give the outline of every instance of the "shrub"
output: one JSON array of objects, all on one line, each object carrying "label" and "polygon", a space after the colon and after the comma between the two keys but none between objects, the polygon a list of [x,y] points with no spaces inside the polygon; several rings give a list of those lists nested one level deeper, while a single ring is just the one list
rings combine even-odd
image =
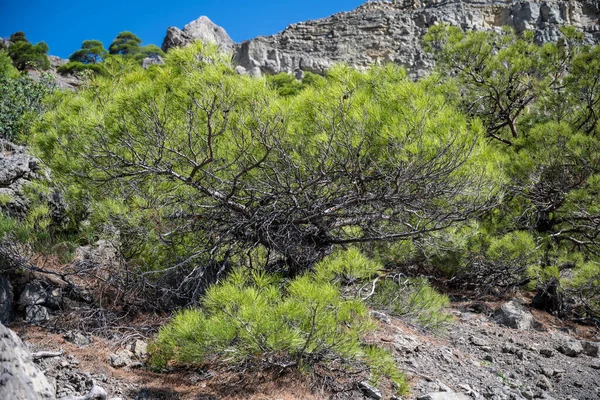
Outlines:
[{"label": "shrub", "polygon": [[11,140],[25,140],[28,135],[32,122],[41,114],[44,109],[43,99],[53,90],[54,87],[51,76],[44,76],[40,81],[36,81],[26,76],[21,76],[14,78],[0,76],[0,138]]},{"label": "shrub", "polygon": [[[152,347],[152,363],[158,367],[163,367],[170,361],[186,364],[200,364],[208,362],[232,363],[249,361],[255,364],[308,367],[335,359],[350,363],[360,362],[366,365],[374,382],[385,377],[394,382],[399,393],[406,393],[407,387],[404,378],[398,371],[390,354],[379,348],[364,344],[363,337],[374,329],[374,323],[369,317],[365,304],[359,300],[342,298],[339,285],[323,279],[330,272],[340,275],[344,274],[343,268],[333,269],[332,265],[341,267],[357,253],[340,253],[333,257],[334,261],[321,263],[314,272],[307,272],[281,285],[280,277],[260,271],[237,270],[223,282],[211,287],[203,300],[202,309],[190,309],[179,312],[168,325],[160,330]],[[363,267],[350,267],[345,270],[361,270]]]},{"label": "shrub", "polygon": [[398,276],[394,279],[386,279],[378,283],[372,297],[370,297],[369,302],[372,306],[378,309],[383,309],[395,315],[404,317],[416,322],[423,327],[434,330],[442,327],[449,322],[453,317],[443,309],[449,305],[449,298],[445,295],[438,293],[428,282],[425,278],[405,278]]},{"label": "shrub", "polygon": [[284,97],[297,95],[308,87],[321,88],[325,85],[326,79],[319,75],[309,72],[305,72],[303,78],[299,81],[294,75],[283,72],[278,74],[269,76],[266,77],[268,83],[276,90],[279,95]]}]

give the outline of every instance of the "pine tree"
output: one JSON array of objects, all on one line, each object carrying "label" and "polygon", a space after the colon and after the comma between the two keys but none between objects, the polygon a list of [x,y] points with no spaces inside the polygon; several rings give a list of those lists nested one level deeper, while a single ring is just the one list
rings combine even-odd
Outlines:
[{"label": "pine tree", "polygon": [[102,61],[107,56],[107,51],[101,42],[97,40],[84,40],[80,50],[78,50],[69,56],[69,61],[80,62],[84,64],[96,64]]},{"label": "pine tree", "polygon": [[134,56],[140,52],[141,39],[131,32],[125,31],[118,34],[114,41],[113,41],[109,47],[109,53],[114,55],[119,54],[125,56]]}]

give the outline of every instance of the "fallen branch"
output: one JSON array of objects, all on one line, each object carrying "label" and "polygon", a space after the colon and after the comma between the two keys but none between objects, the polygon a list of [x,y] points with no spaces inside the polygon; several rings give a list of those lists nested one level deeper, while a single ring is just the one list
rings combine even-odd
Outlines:
[{"label": "fallen branch", "polygon": [[39,351],[41,352],[32,353],[32,358],[35,360],[45,358],[49,358],[62,356],[65,353],[62,351]]}]

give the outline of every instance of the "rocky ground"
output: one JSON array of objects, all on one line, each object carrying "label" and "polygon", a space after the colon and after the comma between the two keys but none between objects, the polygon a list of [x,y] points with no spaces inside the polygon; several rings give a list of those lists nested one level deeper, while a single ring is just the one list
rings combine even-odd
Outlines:
[{"label": "rocky ground", "polygon": [[[408,399],[429,400],[493,399],[498,400],[545,399],[568,400],[594,400],[600,398],[600,361],[599,354],[600,331],[588,326],[568,325],[545,313],[528,309],[517,301],[506,303],[454,303],[451,310],[456,319],[445,331],[436,333],[424,331],[402,320],[377,313],[381,328],[373,340],[393,351],[400,367],[410,379],[413,391]],[[306,379],[294,373],[275,376],[269,372],[244,375],[218,373],[210,370],[180,370],[165,374],[154,373],[145,367],[146,342],[142,335],[135,333],[117,334],[109,339],[74,331],[62,331],[48,321],[44,328],[23,323],[12,326],[32,350],[36,363],[55,387],[58,398],[86,395],[95,385],[105,389],[109,398],[128,400],[173,399],[189,400],[242,399],[277,399],[288,400],[332,398],[330,393],[311,390]],[[393,398],[390,393],[371,392],[367,387],[358,387],[353,391],[336,394],[335,399]]]}]

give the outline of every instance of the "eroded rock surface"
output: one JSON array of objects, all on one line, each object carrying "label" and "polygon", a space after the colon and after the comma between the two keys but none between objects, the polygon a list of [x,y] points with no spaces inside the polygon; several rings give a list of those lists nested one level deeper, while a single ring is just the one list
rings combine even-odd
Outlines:
[{"label": "eroded rock surface", "polygon": [[421,44],[422,38],[429,27],[442,22],[472,30],[497,30],[506,25],[514,27],[517,31],[534,30],[537,42],[557,41],[560,36],[559,27],[566,25],[572,25],[584,32],[587,42],[600,42],[600,2],[592,0],[548,1],[486,0],[397,0],[368,2],[352,11],[339,13],[327,18],[293,24],[278,34],[260,37],[236,45],[206,18],[202,17],[181,29],[170,27],[163,45],[163,50],[187,44],[190,40],[199,39],[218,43],[225,48],[232,48],[234,63],[244,70],[272,74],[283,72],[311,71],[322,74],[335,63],[345,63],[357,69],[380,63],[392,62],[405,66],[413,76],[422,76],[432,68],[432,61],[425,53]]},{"label": "eroded rock surface", "polygon": [[199,40],[219,45],[225,52],[232,52],[235,46],[234,42],[223,28],[215,24],[207,16],[203,16],[184,26],[183,30],[176,27],[169,27],[165,38],[162,45],[163,52],[174,47],[182,47],[195,40]]},{"label": "eroded rock surface", "polygon": [[39,166],[38,161],[33,157],[27,153],[25,148],[14,144],[6,140],[0,139],[0,212],[4,212],[11,216],[22,216],[25,212],[28,205],[28,201],[24,194],[24,187],[32,180],[38,178]]},{"label": "eroded rock surface", "polygon": [[0,324],[0,399],[24,399],[33,400],[44,399],[55,399],[55,391],[44,375],[32,361],[31,355],[24,345],[19,337],[11,330]]}]

